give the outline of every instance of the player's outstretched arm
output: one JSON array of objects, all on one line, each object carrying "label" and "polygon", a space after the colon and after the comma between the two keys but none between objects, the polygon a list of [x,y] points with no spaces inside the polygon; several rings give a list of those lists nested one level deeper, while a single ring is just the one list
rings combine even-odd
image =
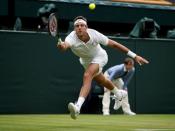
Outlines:
[{"label": "player's outstretched arm", "polygon": [[136,60],[135,61],[140,65],[147,64],[149,63],[149,61],[142,57],[129,50],[128,48],[121,44],[113,40],[109,39],[108,44],[108,46],[119,50],[125,53],[132,58]]},{"label": "player's outstretched arm", "polygon": [[70,49],[70,45],[66,42],[59,42],[58,41],[57,46],[61,51],[66,51],[69,47]]},{"label": "player's outstretched arm", "polygon": [[117,49],[125,53],[126,53],[130,50],[128,48],[121,44],[113,40],[109,39],[108,44],[108,46],[112,48]]},{"label": "player's outstretched arm", "polygon": [[139,65],[148,64],[150,62],[144,58],[140,56],[136,55],[135,60]]}]

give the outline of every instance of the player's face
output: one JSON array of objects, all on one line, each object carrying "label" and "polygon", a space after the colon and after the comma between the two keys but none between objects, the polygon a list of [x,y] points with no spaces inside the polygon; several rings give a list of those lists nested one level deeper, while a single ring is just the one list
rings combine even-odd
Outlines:
[{"label": "player's face", "polygon": [[75,33],[76,31],[77,36],[82,36],[86,33],[87,27],[88,26],[82,23],[77,23],[74,27]]}]

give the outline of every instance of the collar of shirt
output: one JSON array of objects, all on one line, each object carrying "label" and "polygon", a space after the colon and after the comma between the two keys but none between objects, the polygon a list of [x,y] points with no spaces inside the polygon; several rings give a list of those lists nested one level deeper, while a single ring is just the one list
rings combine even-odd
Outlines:
[{"label": "collar of shirt", "polygon": [[93,43],[93,41],[92,37],[89,32],[87,28],[87,32],[89,36],[89,40],[86,42],[83,41],[79,39],[77,35],[76,34],[76,38],[80,41],[81,41],[82,44],[85,45]]},{"label": "collar of shirt", "polygon": [[[124,66],[124,72],[126,72],[127,71],[125,65]],[[129,72],[129,71],[128,70],[128,72]]]},{"label": "collar of shirt", "polygon": [[131,70],[127,70],[124,64],[124,72],[127,72],[125,71],[130,72],[132,70],[133,70],[134,67],[133,66]]}]

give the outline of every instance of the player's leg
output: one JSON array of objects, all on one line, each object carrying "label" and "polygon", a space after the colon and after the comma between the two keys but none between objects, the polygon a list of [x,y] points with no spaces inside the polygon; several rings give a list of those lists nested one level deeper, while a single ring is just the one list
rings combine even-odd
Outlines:
[{"label": "player's leg", "polygon": [[110,81],[107,77],[106,78],[102,72],[101,73],[94,77],[94,80],[100,85],[104,87],[105,87],[111,91],[115,89],[114,88],[117,90],[119,89],[116,87],[115,86],[112,82],[113,81]]},{"label": "player's leg", "polygon": [[87,68],[84,73],[83,78],[83,83],[79,96],[81,97],[85,97],[86,98],[90,91],[91,87],[91,83],[93,78],[99,71],[99,65],[95,63],[91,63]]},{"label": "player's leg", "polygon": [[119,102],[121,102],[123,98],[127,95],[127,92],[123,90],[119,90],[112,82],[113,81],[111,81],[102,74],[104,73],[102,73],[98,74],[98,75],[94,77],[94,80],[100,85],[107,88],[108,89],[113,93],[114,93],[115,97],[116,95],[116,100]]},{"label": "player's leg", "polygon": [[99,72],[99,65],[95,63],[90,63],[92,64],[89,64],[84,73],[83,78],[83,84],[81,88],[78,100],[76,103],[77,104],[71,103],[69,103],[68,108],[70,112],[72,118],[75,119],[77,118],[77,114],[78,115],[85,100],[90,91],[91,87],[92,80],[95,75]]}]

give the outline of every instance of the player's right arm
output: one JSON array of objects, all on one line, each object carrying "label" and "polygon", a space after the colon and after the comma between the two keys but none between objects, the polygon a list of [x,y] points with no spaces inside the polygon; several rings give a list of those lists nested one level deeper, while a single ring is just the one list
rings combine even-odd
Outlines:
[{"label": "player's right arm", "polygon": [[70,48],[70,44],[67,42],[60,42],[62,43],[58,42],[57,46],[61,51],[65,51]]},{"label": "player's right arm", "polygon": [[75,43],[74,31],[70,33],[65,39],[66,40],[62,42],[58,42],[57,45],[57,46],[60,50],[65,51],[71,47],[73,43]]}]

